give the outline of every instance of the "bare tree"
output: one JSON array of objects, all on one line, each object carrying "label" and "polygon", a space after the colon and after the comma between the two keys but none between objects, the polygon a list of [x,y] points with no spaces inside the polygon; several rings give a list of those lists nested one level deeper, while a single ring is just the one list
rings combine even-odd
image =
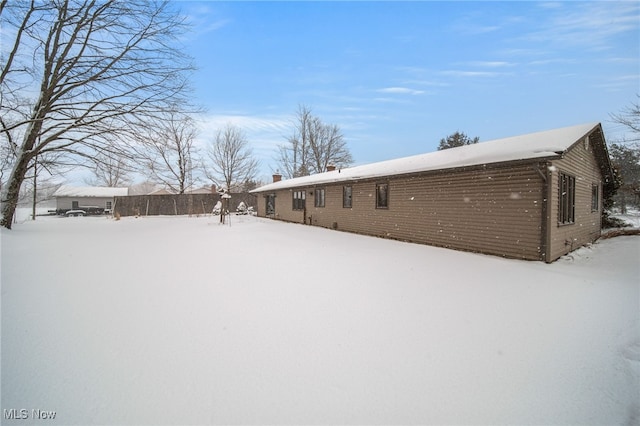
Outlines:
[{"label": "bare tree", "polygon": [[284,175],[289,178],[324,172],[329,164],[339,167],[347,166],[352,163],[353,159],[339,127],[335,125],[325,123],[319,118],[313,115],[311,110],[305,106],[299,106],[294,122],[293,134],[288,139],[286,143],[278,147],[278,163]]},{"label": "bare tree", "polygon": [[[615,114],[610,114],[612,121],[625,127],[632,135],[632,139],[626,139],[623,141],[619,141],[619,143],[626,143],[631,142],[636,144],[640,142],[640,102],[635,102],[623,109],[621,113]],[[640,100],[640,95],[637,96]]]},{"label": "bare tree", "polygon": [[309,132],[311,165],[310,170],[313,173],[321,173],[327,171],[327,166],[332,165],[338,167],[347,166],[353,162],[352,157],[340,129],[337,125],[331,125],[322,123],[318,118],[314,117],[311,123],[311,131]]},{"label": "bare tree", "polygon": [[51,182],[51,177],[53,176],[52,169],[60,169],[60,163],[58,159],[52,158],[50,152],[49,158],[36,156],[29,169],[29,174],[25,178],[26,186],[23,190],[19,201],[23,201],[23,195],[30,194],[32,209],[32,220],[36,220],[37,212],[37,204],[42,201],[48,200],[60,185],[59,183]]},{"label": "bare tree", "polygon": [[[0,194],[4,193],[5,183],[7,179],[7,175],[11,172],[11,169],[14,163],[17,152],[17,147],[9,135],[9,137],[4,137],[0,138]],[[0,123],[2,123],[2,119],[0,116]]]},{"label": "bare tree", "polygon": [[147,127],[145,132],[138,135],[137,157],[140,164],[144,169],[154,180],[164,185],[176,193],[183,194],[194,182],[194,172],[198,166],[192,162],[197,153],[194,144],[197,132],[193,119],[179,111],[172,111],[165,114],[164,119],[154,121]]},{"label": "bare tree", "polygon": [[258,172],[259,163],[253,156],[252,150],[249,146],[247,138],[242,130],[228,123],[225,128],[218,130],[215,139],[212,144],[208,146],[205,170],[209,178],[214,181],[224,182],[227,190],[237,187],[245,189],[250,187]]},{"label": "bare tree", "polygon": [[94,164],[92,170],[93,176],[85,181],[86,183],[93,186],[119,187],[127,185],[130,181],[129,175],[131,171],[128,158],[124,155],[112,155],[98,154],[93,159]]},{"label": "bare tree", "polygon": [[185,27],[184,22],[168,1],[131,0],[39,0],[9,2],[2,0],[0,14],[3,24],[2,68],[0,74],[0,136],[15,153],[7,183],[3,188],[1,225],[10,229],[22,183],[36,155],[65,152],[65,160],[81,164],[98,152],[108,155],[126,150],[128,141],[137,133],[140,126],[186,96],[188,72],[192,69],[191,61],[176,44]]},{"label": "bare tree", "polygon": [[299,105],[294,122],[293,134],[288,138],[287,143],[279,146],[279,155],[278,162],[285,177],[290,178],[309,175],[309,139],[310,123],[312,120],[312,112],[307,106]]},{"label": "bare tree", "polygon": [[610,114],[612,121],[623,126],[630,136],[625,135],[621,139],[610,145],[609,152],[611,161],[614,166],[614,170],[617,180],[611,185],[605,186],[603,193],[603,200],[605,207],[603,214],[603,224],[618,226],[619,224],[609,217],[609,210],[615,205],[620,208],[622,213],[626,213],[628,203],[640,207],[640,103],[636,102],[624,108],[619,114]]}]

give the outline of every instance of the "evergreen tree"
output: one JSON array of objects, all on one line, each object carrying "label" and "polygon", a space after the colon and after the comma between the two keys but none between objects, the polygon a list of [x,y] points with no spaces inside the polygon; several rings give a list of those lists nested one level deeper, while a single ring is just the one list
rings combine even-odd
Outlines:
[{"label": "evergreen tree", "polygon": [[616,170],[620,177],[620,185],[618,190],[614,199],[616,203],[620,208],[622,213],[626,213],[627,205],[630,204],[640,208],[640,150],[635,148],[628,147],[621,144],[612,144],[609,151],[612,162]]},{"label": "evergreen tree", "polygon": [[450,135],[445,138],[441,139],[437,150],[442,150],[457,147],[468,145],[475,144],[479,142],[479,137],[470,138],[463,132],[456,131],[454,134]]}]

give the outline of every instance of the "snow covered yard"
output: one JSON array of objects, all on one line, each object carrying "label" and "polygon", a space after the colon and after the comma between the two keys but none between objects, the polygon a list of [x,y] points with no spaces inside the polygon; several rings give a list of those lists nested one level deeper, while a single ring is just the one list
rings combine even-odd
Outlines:
[{"label": "snow covered yard", "polygon": [[612,217],[614,217],[624,221],[630,227],[636,228],[640,228],[640,210],[634,208],[630,208],[625,214],[617,213],[612,214]]},{"label": "snow covered yard", "polygon": [[233,217],[231,226],[220,226],[216,217],[164,217],[112,220],[101,218],[38,218],[1,233],[2,396],[3,424],[25,424],[23,420],[7,420],[8,414],[26,412],[30,423],[38,410],[55,411],[55,418],[45,424],[636,424],[640,419],[640,266],[640,237],[621,237],[603,241],[552,264],[509,260],[248,217]]}]

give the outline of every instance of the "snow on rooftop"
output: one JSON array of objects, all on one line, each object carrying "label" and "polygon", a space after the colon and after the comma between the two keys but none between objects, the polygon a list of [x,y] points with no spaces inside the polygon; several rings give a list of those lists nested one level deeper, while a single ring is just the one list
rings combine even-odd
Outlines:
[{"label": "snow on rooftop", "polygon": [[80,187],[63,185],[52,195],[55,197],[103,197],[126,196],[128,195],[128,188],[114,187],[91,187],[93,186]]},{"label": "snow on rooftop", "polygon": [[550,157],[563,153],[576,142],[595,128],[600,123],[594,122],[563,128],[533,133],[478,143],[471,145],[407,157],[374,163],[271,183],[256,189],[251,192],[262,192],[300,186],[331,183],[335,182],[371,178],[478,165],[520,160]]}]

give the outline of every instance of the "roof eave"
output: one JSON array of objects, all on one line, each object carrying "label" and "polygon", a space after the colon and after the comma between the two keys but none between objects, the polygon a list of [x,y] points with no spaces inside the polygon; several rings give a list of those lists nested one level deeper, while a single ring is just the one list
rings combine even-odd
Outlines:
[{"label": "roof eave", "polygon": [[346,177],[342,179],[329,180],[316,182],[308,182],[294,183],[290,185],[279,185],[274,188],[269,188],[270,184],[264,186],[250,191],[250,193],[258,194],[278,191],[317,186],[322,186],[342,183],[381,180],[392,178],[403,178],[428,174],[433,174],[446,172],[450,173],[465,170],[479,169],[489,167],[503,167],[513,165],[532,163],[537,163],[561,159],[566,152],[557,152],[552,155],[547,155],[538,157],[526,158],[471,165],[435,169],[379,175],[380,176],[368,176]]}]

